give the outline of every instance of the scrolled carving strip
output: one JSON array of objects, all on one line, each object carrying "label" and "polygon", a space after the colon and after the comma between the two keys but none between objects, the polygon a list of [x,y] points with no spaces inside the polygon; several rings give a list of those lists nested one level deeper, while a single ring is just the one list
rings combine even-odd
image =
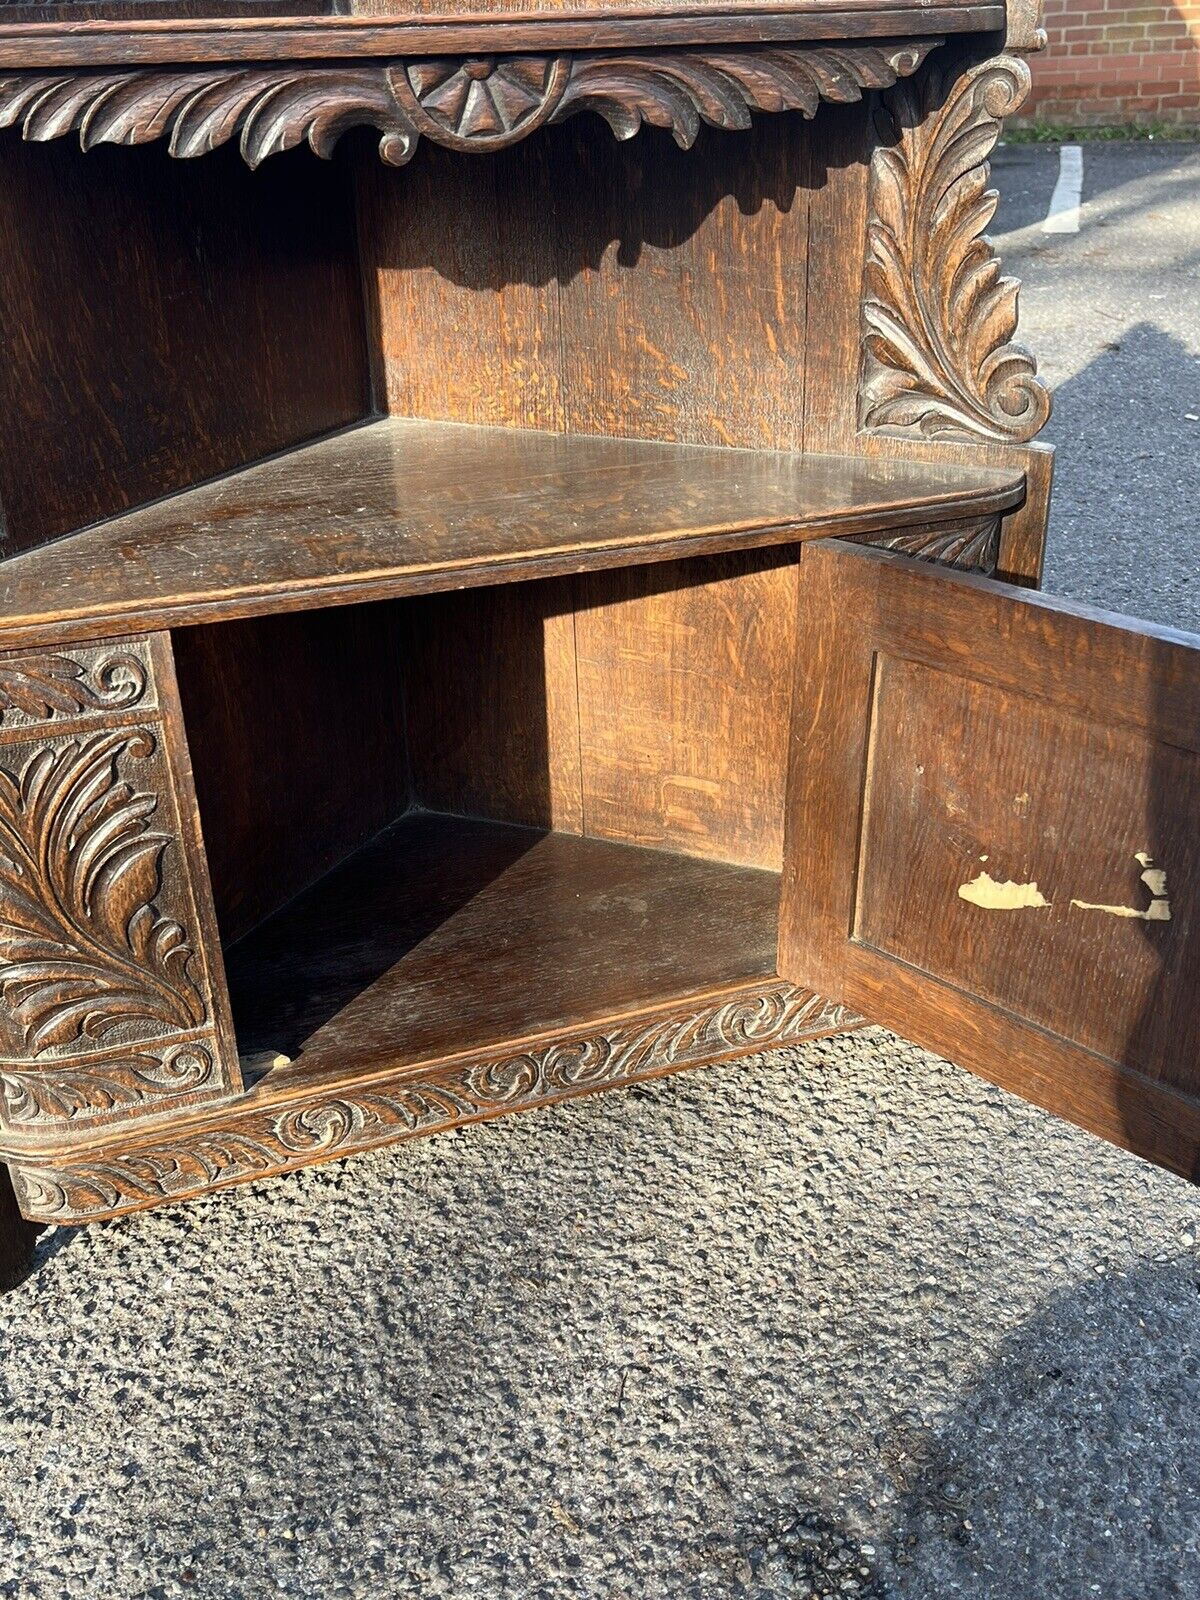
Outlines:
[{"label": "scrolled carving strip", "polygon": [[1049,419],[1050,399],[1029,353],[1011,341],[1017,325],[1018,281],[1001,276],[999,263],[984,235],[999,198],[988,186],[988,160],[1005,118],[1022,104],[1030,87],[1029,67],[1017,58],[1000,56],[964,71],[932,65],[920,81],[896,86],[886,97],[876,122],[881,141],[872,161],[867,263],[863,307],[863,369],[860,420],[863,427],[933,438],[1027,442]]},{"label": "scrolled carving strip", "polygon": [[6,655],[0,658],[0,728],[16,723],[31,724],[94,712],[124,710],[140,704],[147,692],[147,666],[134,648],[103,653],[94,662],[69,655]]},{"label": "scrolled carving strip", "polygon": [[779,983],[772,988],[711,1005],[683,1009],[593,1035],[557,1040],[534,1050],[489,1062],[471,1062],[424,1081],[404,1082],[385,1090],[317,1098],[276,1111],[243,1112],[235,1124],[107,1154],[103,1159],[68,1165],[17,1164],[12,1171],[27,1215],[66,1222],[113,1214],[326,1159],[372,1149],[414,1134],[440,1131],[479,1115],[527,1108],[589,1088],[608,1087],[738,1053],[770,1048],[857,1025],[859,1018],[805,989]]},{"label": "scrolled carving strip", "polygon": [[189,1093],[217,1084],[219,1076],[212,1051],[206,1042],[192,1040],[96,1060],[56,1061],[49,1067],[30,1067],[10,1062],[0,1063],[0,1092],[5,1120],[14,1131],[76,1126],[104,1115],[160,1098]]},{"label": "scrolled carving strip", "polygon": [[25,140],[49,140],[77,130],[84,150],[105,143],[136,145],[164,138],[175,157],[196,157],[236,138],[245,161],[255,167],[267,156],[306,142],[319,155],[328,157],[341,134],[354,125],[370,126],[380,133],[380,156],[392,166],[408,162],[422,137],[453,149],[485,152],[508,147],[544,125],[587,110],[601,115],[619,138],[629,138],[645,123],[669,129],[680,146],[689,147],[703,123],[726,129],[746,128],[752,112],[796,110],[811,118],[821,100],[848,101],[914,72],[940,39],[866,45],[769,47],[612,54],[439,58],[353,66],[322,65],[302,68],[162,68],[96,73],[15,73],[0,77],[0,127],[19,126]]}]

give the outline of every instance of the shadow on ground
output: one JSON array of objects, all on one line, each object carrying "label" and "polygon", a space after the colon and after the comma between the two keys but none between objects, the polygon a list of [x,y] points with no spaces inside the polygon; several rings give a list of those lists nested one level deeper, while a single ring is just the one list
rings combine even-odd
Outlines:
[{"label": "shadow on ground", "polygon": [[740,1537],[743,1564],[729,1593],[767,1600],[782,1596],[857,1595],[862,1600],[1045,1600],[1098,1596],[1106,1600],[1162,1600],[1200,1593],[1200,1415],[1191,1399],[1200,1361],[1200,1269],[1186,1256],[1063,1291],[1008,1339],[943,1422],[931,1427],[918,1415],[899,1414],[876,1440],[880,1461],[900,1498],[892,1525],[872,1542],[854,1537],[817,1505],[761,1507]]}]

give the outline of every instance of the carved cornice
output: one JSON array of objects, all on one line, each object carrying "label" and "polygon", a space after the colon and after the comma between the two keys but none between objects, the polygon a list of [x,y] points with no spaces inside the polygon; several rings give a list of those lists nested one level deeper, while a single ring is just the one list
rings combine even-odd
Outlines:
[{"label": "carved cornice", "polygon": [[859,1018],[809,991],[776,981],[768,988],[615,1025],[602,1032],[561,1038],[518,1054],[449,1065],[427,1075],[371,1090],[316,1094],[275,1107],[230,1106],[188,1135],[174,1129],[156,1142],[123,1134],[121,1146],[70,1164],[21,1160],[12,1170],[26,1216],[63,1222],[119,1213],[334,1157],[373,1149],[407,1137],[445,1130],[464,1122],[800,1040],[858,1024]]},{"label": "carved cornice", "polygon": [[1030,87],[1029,67],[1019,59],[1000,56],[955,75],[957,68],[932,66],[918,82],[899,86],[886,96],[876,121],[881,142],[872,161],[868,255],[863,306],[863,367],[860,420],[863,427],[929,438],[1024,442],[1036,435],[1048,419],[1051,401],[1028,352],[1010,341],[1017,325],[1018,281],[1000,276],[999,262],[984,235],[999,198],[988,186],[988,161],[1005,117],[1021,106]]},{"label": "carved cornice", "polygon": [[747,128],[752,111],[815,114],[820,101],[858,101],[865,89],[886,87],[916,70],[940,39],[861,44],[797,46],[398,60],[370,65],[323,65],[298,68],[160,68],[107,72],[12,73],[0,77],[0,127],[19,126],[25,140],[48,140],[77,131],[84,150],[105,143],[132,145],[167,139],[172,156],[196,157],[236,138],[249,165],[306,141],[317,154],[327,157],[345,130],[362,124],[378,130],[383,161],[399,167],[411,158],[421,137],[452,149],[482,152],[504,149],[539,129],[585,110],[601,115],[619,139],[631,138],[645,122],[669,130],[684,149],[692,145],[702,123],[725,129]]}]

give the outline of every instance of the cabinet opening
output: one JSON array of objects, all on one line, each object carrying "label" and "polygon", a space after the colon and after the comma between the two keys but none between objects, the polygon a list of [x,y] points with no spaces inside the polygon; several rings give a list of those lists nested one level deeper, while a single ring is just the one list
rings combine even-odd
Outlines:
[{"label": "cabinet opening", "polygon": [[774,975],[780,876],[773,869],[642,843],[643,827],[590,829],[578,780],[581,741],[574,675],[565,681],[548,658],[575,627],[570,579],[196,626],[174,634],[177,673],[238,1043],[246,1076],[343,1069],[348,1058],[362,1074],[499,1048]]}]

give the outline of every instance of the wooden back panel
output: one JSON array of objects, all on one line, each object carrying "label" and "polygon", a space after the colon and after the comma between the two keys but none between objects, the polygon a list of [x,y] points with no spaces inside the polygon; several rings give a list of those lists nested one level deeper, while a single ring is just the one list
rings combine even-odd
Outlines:
[{"label": "wooden back panel", "polygon": [[177,630],[174,636],[177,675],[222,943],[231,944],[392,822],[409,804],[409,784],[401,689],[402,607],[386,602],[242,620]]},{"label": "wooden back panel", "polygon": [[4,522],[0,553],[11,554],[364,416],[370,409],[369,367],[349,189],[345,171],[293,153],[252,174],[232,149],[195,161],[172,160],[162,149],[80,151],[65,142],[38,146],[7,137],[0,166],[0,370],[0,500]]},{"label": "wooden back panel", "polygon": [[364,150],[359,164],[360,232],[390,411],[401,415],[703,443],[800,449],[803,441],[809,125],[797,116],[761,118],[744,134],[703,129],[692,152],[681,152],[666,133],[652,128],[623,144],[596,118],[577,119],[484,160],[426,147],[399,173]]},{"label": "wooden back panel", "polygon": [[[689,154],[656,129],[622,144],[596,119],[581,118],[483,162],[426,148],[402,174],[386,170],[372,154],[359,167],[360,235],[388,409],[399,414],[684,442],[799,449],[804,443],[809,125],[797,117],[776,115],[735,136],[705,129]],[[795,610],[794,565],[779,551],[582,578],[562,585],[535,614],[499,591],[427,605],[429,618],[469,610],[475,639],[505,637],[505,650],[487,649],[480,675],[444,672],[433,621],[414,636],[408,688],[418,791],[427,803],[755,865],[779,868]],[[452,751],[433,731],[452,728]]]}]

